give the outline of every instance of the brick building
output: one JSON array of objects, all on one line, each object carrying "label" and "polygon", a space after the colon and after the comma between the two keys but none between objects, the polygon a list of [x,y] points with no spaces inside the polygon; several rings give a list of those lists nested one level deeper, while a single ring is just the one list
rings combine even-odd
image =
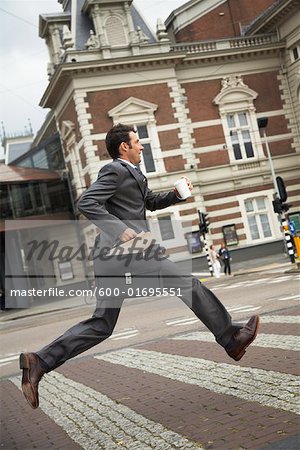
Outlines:
[{"label": "brick building", "polygon": [[282,237],[277,217],[272,208],[274,189],[265,144],[257,124],[257,118],[268,117],[267,138],[276,174],[285,180],[294,218],[299,216],[300,88],[300,14],[298,0],[191,0],[172,12],[164,24],[158,19],[156,34],[153,33],[131,0],[59,0],[64,12],[40,16],[40,37],[44,38],[49,49],[50,61],[48,66],[49,84],[41,100],[41,106],[52,109],[64,146],[65,160],[71,176],[75,201],[96,177],[100,168],[110,160],[104,141],[107,130],[115,123],[135,124],[144,149],[142,167],[153,190],[170,190],[175,180],[186,174],[195,186],[192,198],[163,212],[149,214],[151,227],[159,231],[166,247],[176,254],[176,259],[184,259],[188,254],[185,244],[184,230],[198,230],[198,211],[207,212],[210,219],[210,241],[218,245],[225,239],[237,250],[279,242]]}]

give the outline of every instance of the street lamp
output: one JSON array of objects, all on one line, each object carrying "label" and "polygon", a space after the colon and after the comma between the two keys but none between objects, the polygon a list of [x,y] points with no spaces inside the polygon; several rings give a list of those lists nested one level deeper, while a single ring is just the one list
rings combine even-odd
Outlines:
[{"label": "street lamp", "polygon": [[[265,117],[257,119],[258,128],[262,130],[268,158],[270,166],[275,193],[273,203],[274,212],[278,214],[282,228],[283,237],[285,246],[290,258],[291,262],[294,263],[295,259],[293,245],[291,241],[291,237],[289,231],[288,221],[283,212],[288,210],[290,205],[284,203],[287,198],[284,183],[281,177],[276,177],[270,151],[269,145],[267,139],[266,130],[268,122],[268,118]],[[281,197],[284,196],[284,198]]]},{"label": "street lamp", "polygon": [[275,173],[273,164],[270,151],[269,145],[267,139],[266,130],[268,122],[268,118],[265,117],[257,119],[258,128],[262,130],[267,153],[267,156],[269,161],[272,177],[273,182],[275,191],[275,197],[279,196],[278,195],[278,190]]}]

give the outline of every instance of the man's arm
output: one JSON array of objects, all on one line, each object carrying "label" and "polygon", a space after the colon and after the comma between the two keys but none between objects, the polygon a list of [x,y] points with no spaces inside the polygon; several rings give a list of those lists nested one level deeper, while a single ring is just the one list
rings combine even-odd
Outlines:
[{"label": "man's arm", "polygon": [[118,218],[114,215],[108,212],[105,206],[105,202],[111,197],[112,197],[118,188],[122,178],[122,176],[111,163],[101,169],[98,175],[98,178],[82,196],[77,205],[80,212],[99,227],[103,232],[107,234],[115,241],[121,236],[128,227]]},{"label": "man's arm", "polygon": [[[162,193],[154,193],[148,189],[145,204],[147,209],[154,211],[158,209],[162,209],[175,204],[185,201],[184,199],[181,199],[179,194],[175,188],[172,192]],[[192,192],[193,186],[189,179],[185,177],[187,181],[190,190]]]},{"label": "man's arm", "polygon": [[155,193],[150,190],[148,190],[147,195],[145,200],[145,204],[146,208],[152,211],[154,211],[158,209],[162,209],[177,203],[184,201],[176,196],[176,193],[173,191],[165,193]]}]

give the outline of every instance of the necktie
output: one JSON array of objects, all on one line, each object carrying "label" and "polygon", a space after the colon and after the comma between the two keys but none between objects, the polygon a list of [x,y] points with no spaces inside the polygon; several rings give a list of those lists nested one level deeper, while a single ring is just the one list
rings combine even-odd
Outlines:
[{"label": "necktie", "polygon": [[145,183],[147,181],[146,178],[142,172],[139,167],[136,166],[135,168],[139,174],[142,178],[143,183]]}]

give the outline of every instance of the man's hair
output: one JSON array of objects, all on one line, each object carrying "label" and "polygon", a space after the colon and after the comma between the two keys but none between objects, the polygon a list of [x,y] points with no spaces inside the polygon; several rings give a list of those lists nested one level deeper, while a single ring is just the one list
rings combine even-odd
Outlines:
[{"label": "man's hair", "polygon": [[119,158],[119,147],[122,142],[127,142],[125,143],[130,144],[130,140],[129,133],[132,132],[136,132],[136,130],[131,126],[121,124],[117,124],[109,130],[106,136],[106,147],[108,152],[113,159]]}]

